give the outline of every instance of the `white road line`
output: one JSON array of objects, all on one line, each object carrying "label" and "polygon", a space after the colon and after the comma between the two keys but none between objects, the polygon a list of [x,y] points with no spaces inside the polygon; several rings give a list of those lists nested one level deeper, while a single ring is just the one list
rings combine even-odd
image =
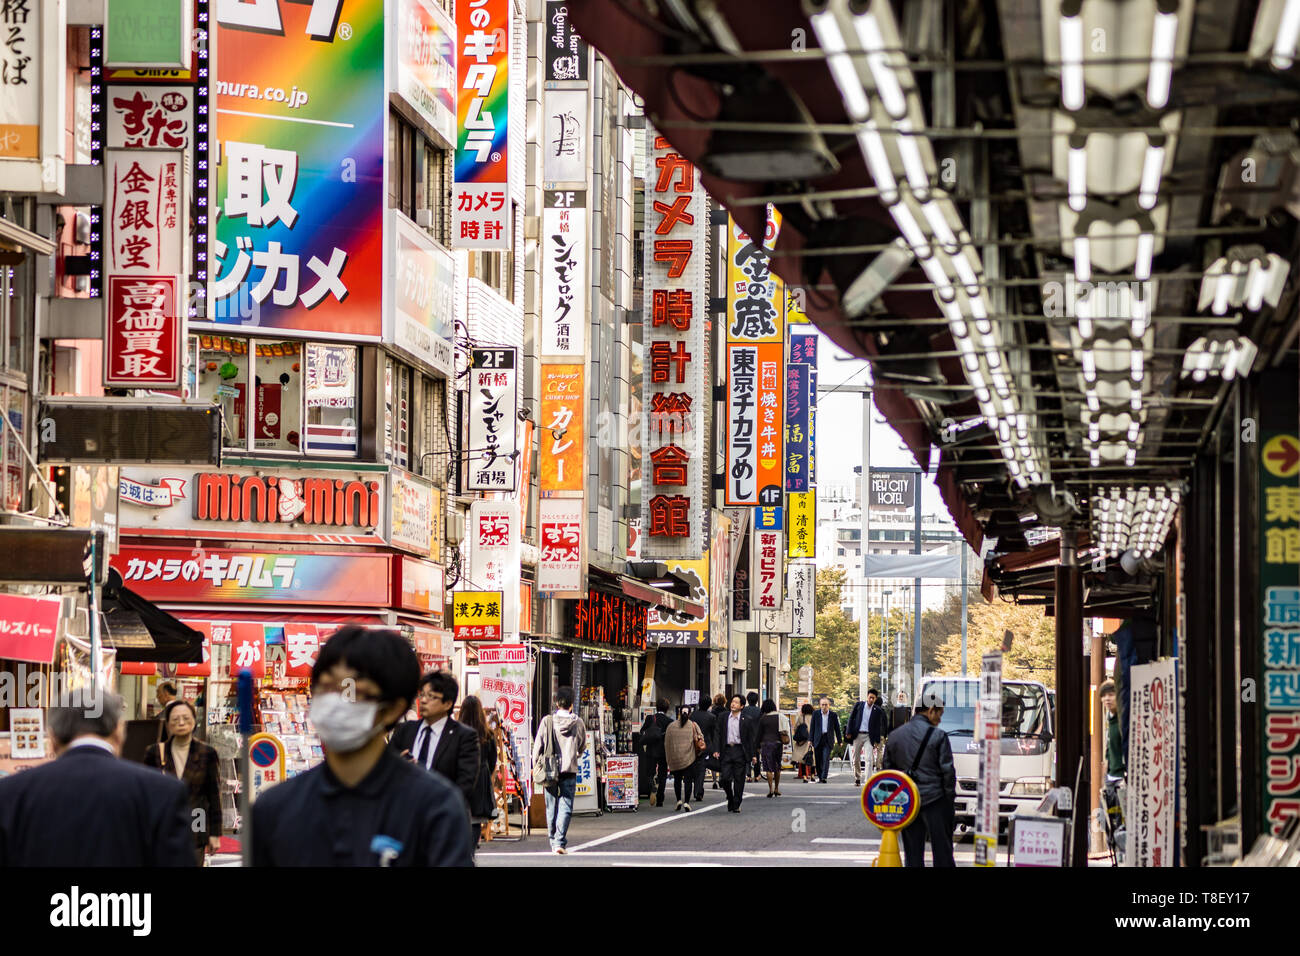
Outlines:
[{"label": "white road line", "polygon": [[281,116],[222,108],[215,111],[221,113],[258,118],[273,120],[287,121],[308,124],[351,129],[355,128],[355,124],[311,119],[299,117]]},{"label": "white road line", "polygon": [[698,810],[693,810],[689,813],[675,813],[671,816],[666,817],[611,834],[568,849],[571,854],[608,843],[626,836],[679,820],[691,818],[699,814],[725,808],[726,803],[716,803]]},{"label": "white road line", "polygon": [[881,841],[879,838],[870,839],[860,838],[846,838],[816,837],[811,840],[812,843],[819,844],[840,844],[853,845],[876,846],[880,845]]},{"label": "white road line", "polygon": [[[684,858],[692,860],[739,859],[859,860],[868,860],[872,858],[863,851],[835,850],[816,852],[805,850],[779,851],[739,850],[733,851],[677,850],[639,850],[635,851],[598,851],[583,853],[584,857],[599,858],[663,857],[677,859]],[[499,857],[550,857],[555,855],[548,851],[503,851],[499,852],[480,853],[479,859]]]}]

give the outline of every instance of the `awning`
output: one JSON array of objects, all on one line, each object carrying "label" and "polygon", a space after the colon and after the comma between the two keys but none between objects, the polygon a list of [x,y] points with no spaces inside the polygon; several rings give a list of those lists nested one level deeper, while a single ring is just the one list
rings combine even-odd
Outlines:
[{"label": "awning", "polygon": [[647,585],[633,578],[620,575],[620,583],[622,591],[625,595],[658,607],[699,618],[705,617],[708,613],[705,605],[690,601],[683,597],[661,589]]},{"label": "awning", "polygon": [[102,608],[105,645],[116,648],[118,661],[181,663],[202,662],[203,635],[165,611],[124,586],[121,577],[115,569],[110,569],[108,582],[102,591]]},{"label": "awning", "polygon": [[182,620],[190,622],[216,622],[278,624],[311,624],[340,627],[346,624],[356,624],[369,627],[379,627],[390,626],[384,617],[378,614],[361,612],[319,612],[260,610],[249,611],[235,606],[227,610],[208,607],[192,609],[177,605],[168,605],[169,610],[180,616]]}]

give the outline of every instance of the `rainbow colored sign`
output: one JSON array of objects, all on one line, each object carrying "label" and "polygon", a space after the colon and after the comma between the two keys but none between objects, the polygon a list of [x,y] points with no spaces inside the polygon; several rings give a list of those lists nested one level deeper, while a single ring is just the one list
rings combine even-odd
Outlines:
[{"label": "rainbow colored sign", "polygon": [[206,322],[379,339],[381,333],[382,243],[384,199],[383,156],[387,107],[384,74],[384,0],[351,0],[331,22],[317,12],[325,3],[305,4],[268,0],[254,4],[218,4],[216,110],[221,144],[214,226],[211,300]]},{"label": "rainbow colored sign", "polygon": [[511,15],[511,0],[462,0],[456,4],[457,32],[457,145],[455,163],[452,247],[459,249],[510,249],[511,240],[511,211],[508,181],[508,80]]}]

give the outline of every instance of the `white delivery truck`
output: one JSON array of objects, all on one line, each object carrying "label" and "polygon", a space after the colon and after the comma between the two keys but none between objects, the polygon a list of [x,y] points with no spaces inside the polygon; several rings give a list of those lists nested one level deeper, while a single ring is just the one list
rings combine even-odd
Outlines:
[{"label": "white delivery truck", "polygon": [[[1004,680],[1002,684],[999,815],[1000,829],[1014,814],[1034,810],[1055,783],[1054,715],[1047,688],[1037,681]],[[945,706],[940,728],[948,734],[956,772],[956,819],[959,833],[973,829],[977,804],[977,780],[979,769],[979,746],[974,732],[979,700],[979,678],[929,677],[922,682],[922,694],[933,689],[943,698]]]}]

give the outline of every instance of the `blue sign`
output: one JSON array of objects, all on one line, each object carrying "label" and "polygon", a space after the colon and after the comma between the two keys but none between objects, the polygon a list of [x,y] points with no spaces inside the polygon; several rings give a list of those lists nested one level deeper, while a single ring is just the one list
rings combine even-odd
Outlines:
[{"label": "blue sign", "polygon": [[783,507],[755,507],[754,519],[755,529],[766,530],[783,531]]},{"label": "blue sign", "polygon": [[251,762],[258,767],[271,767],[279,762],[279,750],[271,741],[263,740],[253,745],[249,752]]},{"label": "blue sign", "polygon": [[789,364],[786,369],[785,406],[785,453],[784,486],[786,492],[806,492],[810,490],[809,467],[810,412],[809,403],[809,388],[810,368],[805,364]]}]

